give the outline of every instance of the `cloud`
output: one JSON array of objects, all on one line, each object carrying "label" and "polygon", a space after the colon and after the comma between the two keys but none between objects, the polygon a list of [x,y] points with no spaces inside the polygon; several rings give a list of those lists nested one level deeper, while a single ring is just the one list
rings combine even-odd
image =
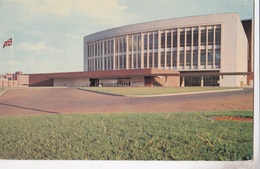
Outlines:
[{"label": "cloud", "polygon": [[[58,17],[66,17],[68,18],[72,16],[76,19],[82,19],[82,22],[86,22],[88,19],[92,19],[92,21],[96,21],[96,23],[110,25],[114,25],[112,26],[126,24],[128,20],[133,20],[138,17],[137,15],[130,13],[127,6],[119,3],[119,0],[61,0],[47,0],[41,1],[29,0],[24,1],[19,1],[21,9],[25,10],[30,13],[26,16],[29,18],[20,18],[26,21],[30,21],[31,18],[35,18],[42,17],[46,16],[47,18],[52,20]],[[86,17],[84,21],[84,17]]]},{"label": "cloud", "polygon": [[48,47],[42,42],[35,43],[23,42],[24,43],[20,43],[17,48],[17,50],[28,52],[35,52],[39,53],[42,52],[46,52],[46,54],[48,50],[48,52],[52,51],[50,52],[54,52],[58,49],[56,49],[49,47]]}]

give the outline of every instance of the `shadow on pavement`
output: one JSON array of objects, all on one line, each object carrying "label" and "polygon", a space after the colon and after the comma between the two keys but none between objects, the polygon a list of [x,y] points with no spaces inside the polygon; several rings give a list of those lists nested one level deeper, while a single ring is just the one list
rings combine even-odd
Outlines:
[{"label": "shadow on pavement", "polygon": [[41,112],[53,114],[61,114],[58,112],[56,112],[44,110],[32,108],[20,106],[10,104],[4,103],[0,103],[0,105],[8,106],[13,107],[19,108],[23,109],[36,111]]}]

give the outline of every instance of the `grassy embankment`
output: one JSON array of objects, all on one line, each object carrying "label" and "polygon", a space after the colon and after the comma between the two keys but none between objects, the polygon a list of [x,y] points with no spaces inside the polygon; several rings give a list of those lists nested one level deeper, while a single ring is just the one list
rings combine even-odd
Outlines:
[{"label": "grassy embankment", "polygon": [[179,113],[116,113],[112,114],[60,115],[35,116],[21,117],[0,117],[0,159],[64,159],[68,160],[73,159],[116,160],[247,160],[252,159],[253,143],[253,126],[252,122],[215,121],[208,119],[208,117],[218,115],[230,115],[252,117],[253,111],[235,112],[201,112]]},{"label": "grassy embankment", "polygon": [[184,93],[193,92],[200,92],[211,91],[226,90],[235,89],[239,89],[241,88],[237,88],[219,87],[84,87],[79,89],[97,92],[110,94],[117,95],[122,95],[126,96],[131,95],[151,95],[170,94]]}]

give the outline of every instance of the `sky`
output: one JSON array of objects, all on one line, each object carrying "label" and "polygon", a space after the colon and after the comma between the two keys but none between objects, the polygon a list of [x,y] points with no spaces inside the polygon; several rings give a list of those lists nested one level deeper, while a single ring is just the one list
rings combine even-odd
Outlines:
[{"label": "sky", "polygon": [[35,73],[74,72],[83,71],[83,37],[90,34],[115,27],[138,23],[163,19],[200,15],[222,13],[237,12],[242,20],[251,19],[253,16],[253,0],[0,0],[0,45],[10,38],[13,37],[13,46],[3,48],[0,46],[0,74],[8,73],[14,71],[21,71],[28,74]]}]

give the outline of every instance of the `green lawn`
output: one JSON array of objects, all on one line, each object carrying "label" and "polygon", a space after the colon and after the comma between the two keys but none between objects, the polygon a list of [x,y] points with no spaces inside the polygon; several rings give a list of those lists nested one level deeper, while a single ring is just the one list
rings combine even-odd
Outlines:
[{"label": "green lawn", "polygon": [[248,160],[252,159],[253,143],[253,124],[250,122],[213,121],[207,117],[218,115],[228,115],[253,117],[253,111],[231,111],[229,112],[216,112],[162,113],[129,113],[91,114],[57,115],[14,117],[0,117],[0,159],[62,159],[71,160],[75,159],[100,160]]},{"label": "green lawn", "polygon": [[240,88],[236,88],[218,87],[84,87],[79,89],[85,90],[98,92],[110,94],[119,95],[152,95],[167,94],[182,93],[193,92],[208,91],[223,90],[234,89],[238,89]]}]

